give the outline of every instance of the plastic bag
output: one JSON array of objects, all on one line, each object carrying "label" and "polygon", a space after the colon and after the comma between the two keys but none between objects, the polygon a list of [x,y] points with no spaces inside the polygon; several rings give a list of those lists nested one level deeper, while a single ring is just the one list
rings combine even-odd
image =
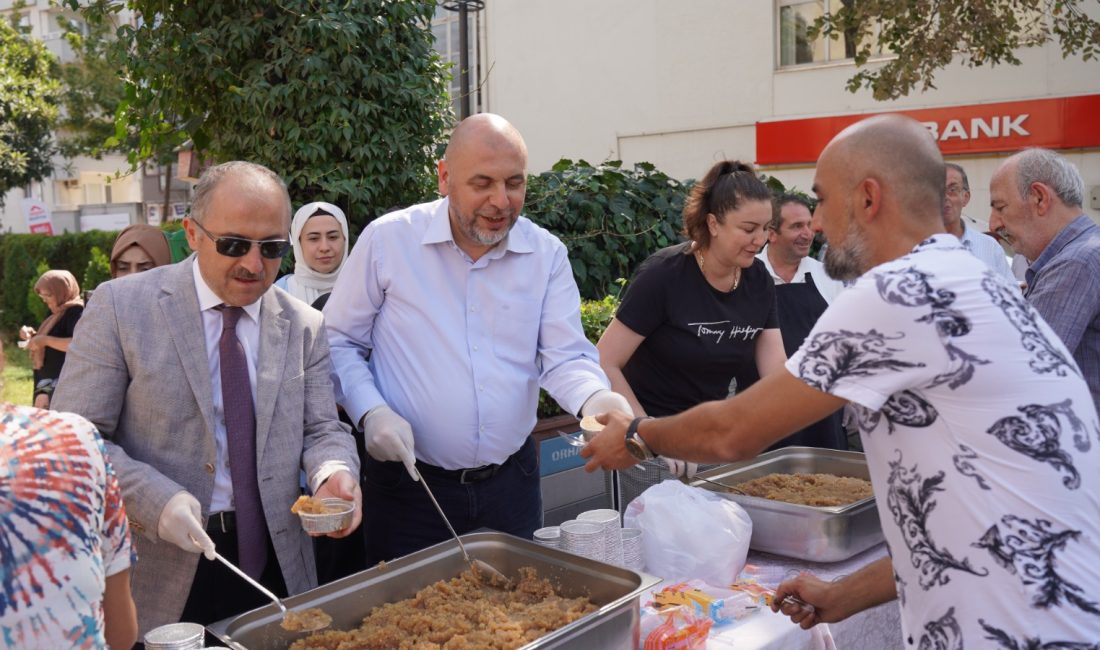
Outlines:
[{"label": "plastic bag", "polygon": [[753,525],[747,513],[736,503],[710,491],[688,486],[676,480],[667,480],[648,489],[627,506],[624,526],[640,528],[644,531],[642,539],[646,572],[670,580],[701,579],[713,585],[728,586],[736,580],[745,564]]}]

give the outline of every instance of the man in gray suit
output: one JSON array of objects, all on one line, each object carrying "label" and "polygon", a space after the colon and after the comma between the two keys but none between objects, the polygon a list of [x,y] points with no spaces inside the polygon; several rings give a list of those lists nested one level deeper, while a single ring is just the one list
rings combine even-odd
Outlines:
[{"label": "man in gray suit", "polygon": [[178,620],[207,624],[264,604],[267,599],[219,563],[199,560],[200,550],[212,559],[214,548],[277,593],[298,593],[317,585],[312,545],[290,508],[299,493],[300,469],[316,495],[341,497],[355,502],[353,523],[332,537],[346,536],[360,524],[361,508],[355,440],[337,418],[331,381],[329,350],[320,313],[270,285],[289,246],[290,203],[285,184],[272,171],[252,163],[232,162],[209,168],[197,184],[191,217],[183,223],[194,255],[185,261],[100,285],[75,333],[55,397],[54,408],[83,415],[100,429],[119,477],[139,559],[131,576],[141,632]]}]

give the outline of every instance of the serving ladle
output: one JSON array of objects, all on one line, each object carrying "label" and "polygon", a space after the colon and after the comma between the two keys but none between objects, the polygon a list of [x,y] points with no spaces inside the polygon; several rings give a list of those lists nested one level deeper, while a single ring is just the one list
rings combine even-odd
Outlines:
[{"label": "serving ladle", "polygon": [[506,576],[494,567],[483,560],[470,558],[459,536],[455,530],[429,487],[423,477],[418,470],[419,480],[426,493],[457,543],[466,562],[478,572],[485,572],[491,577],[491,583],[509,584],[510,582]]},{"label": "serving ladle", "polygon": [[[226,559],[215,550],[214,555],[215,559],[219,561],[247,582],[273,601],[281,611],[284,622],[291,613],[280,598],[231,562]],[[312,617],[315,624],[311,627],[304,627],[296,628],[291,631],[310,632],[317,631],[328,627],[331,623],[331,617],[321,612],[325,616],[321,617]],[[303,619],[296,619],[296,622],[301,622]]]}]

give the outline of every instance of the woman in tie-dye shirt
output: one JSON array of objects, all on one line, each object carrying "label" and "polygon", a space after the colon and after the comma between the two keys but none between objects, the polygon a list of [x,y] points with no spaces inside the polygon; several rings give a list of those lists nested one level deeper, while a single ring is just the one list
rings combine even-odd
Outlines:
[{"label": "woman in tie-dye shirt", "polygon": [[[136,614],[129,587],[129,568],[133,560],[129,530],[116,477],[104,454],[102,441],[94,427],[80,416],[0,403],[0,648],[45,649],[130,648],[137,636]],[[4,364],[0,349],[0,369]]]}]

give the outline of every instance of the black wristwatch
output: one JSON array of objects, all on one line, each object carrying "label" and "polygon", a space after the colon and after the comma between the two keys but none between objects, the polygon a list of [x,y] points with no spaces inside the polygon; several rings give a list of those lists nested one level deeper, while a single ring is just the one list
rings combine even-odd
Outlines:
[{"label": "black wristwatch", "polygon": [[625,439],[625,445],[628,452],[634,457],[640,461],[644,461],[652,459],[656,457],[637,432],[638,427],[641,421],[652,418],[645,416],[633,419],[626,430]]}]

